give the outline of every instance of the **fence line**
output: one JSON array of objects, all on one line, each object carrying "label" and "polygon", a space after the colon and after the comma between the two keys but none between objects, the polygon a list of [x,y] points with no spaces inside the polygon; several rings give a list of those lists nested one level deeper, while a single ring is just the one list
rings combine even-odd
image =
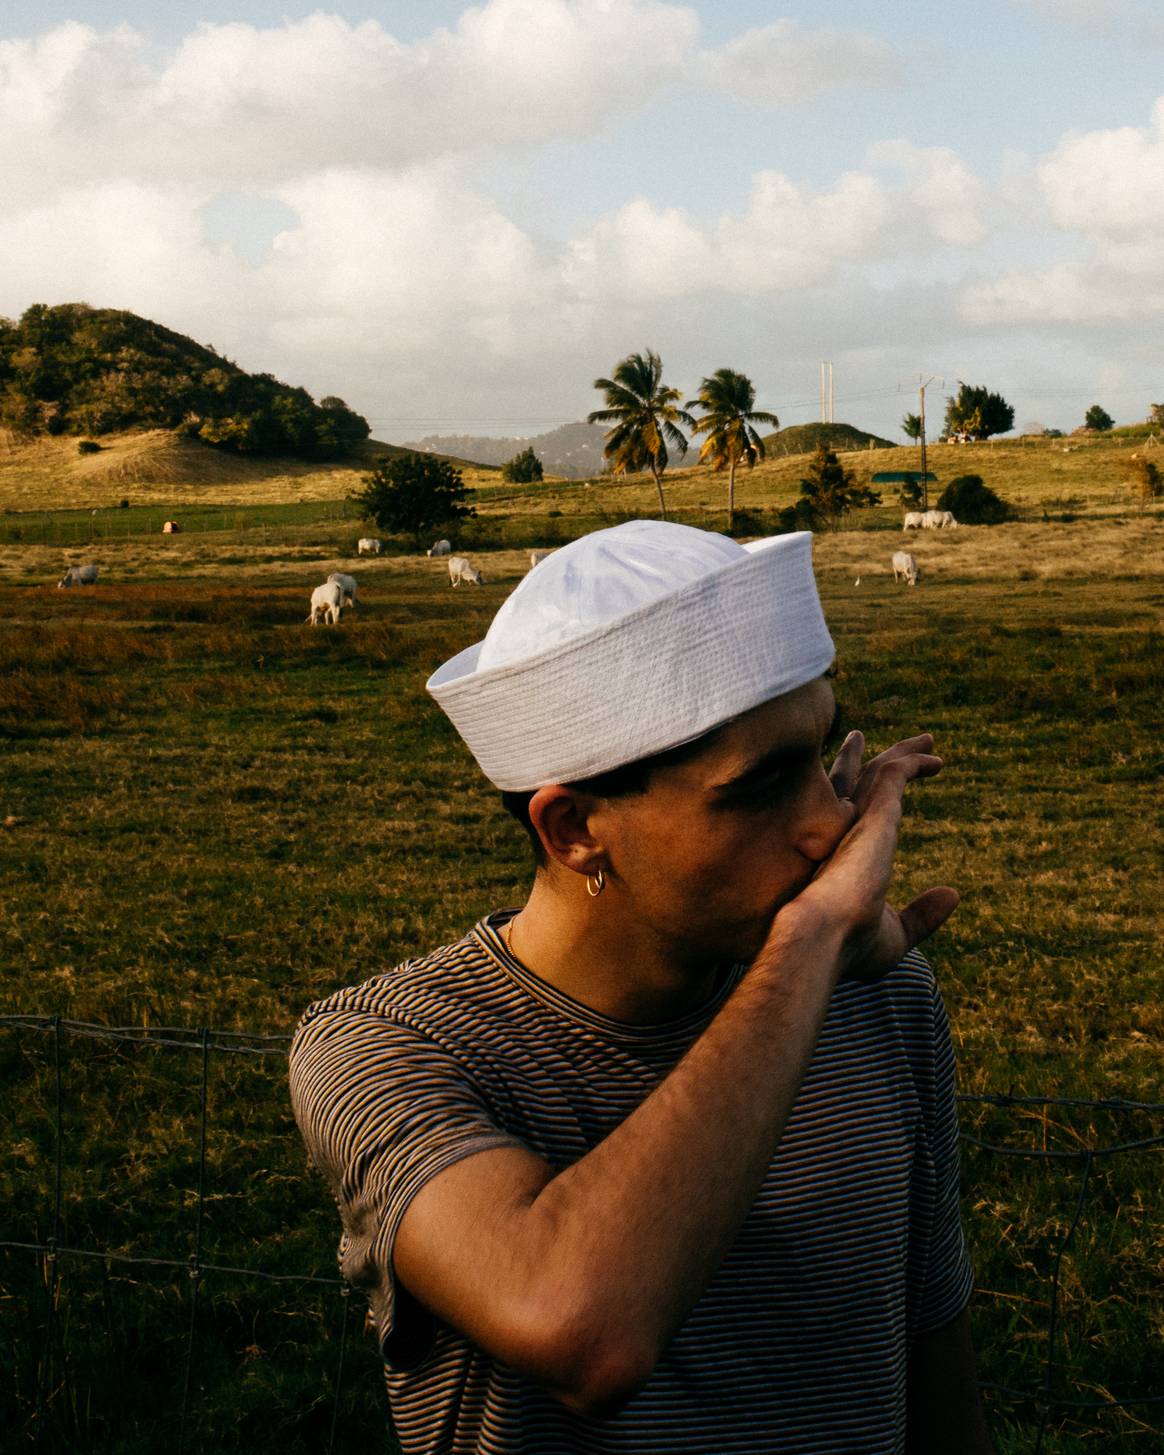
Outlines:
[{"label": "fence line", "polygon": [[[193,1374],[197,1352],[199,1292],[205,1274],[257,1279],[274,1284],[315,1285],[335,1291],[342,1304],[327,1452],[335,1449],[345,1368],[350,1287],[339,1277],[241,1267],[203,1260],[203,1234],[207,1195],[210,1055],[286,1058],[291,1034],[164,1026],[109,1026],[51,1015],[0,1015],[0,1030],[51,1033],[53,1141],[51,1233],[47,1239],[0,1239],[0,1249],[32,1252],[44,1260],[47,1295],[43,1357],[39,1361],[34,1424],[37,1446],[41,1447],[54,1375],[55,1323],[61,1259],[85,1259],[121,1265],[184,1270],[190,1281],[190,1315],[185,1345],[176,1455],[185,1455]],[[62,1241],[64,1159],[62,1041],[67,1036],[197,1053],[199,1098],[198,1167],[192,1252],[185,1258],[120,1253],[98,1248],[74,1247]],[[1164,1148],[1164,1133],[1071,1150],[1012,1146],[962,1131],[962,1142],[993,1155],[1054,1163],[1078,1162],[1081,1170],[1072,1218],[1055,1248],[1048,1292],[1048,1312],[1041,1388],[1024,1390],[985,1380],[981,1389],[1034,1408],[1038,1418],[1033,1449],[1039,1455],[1053,1415],[1096,1414],[1105,1410],[1164,1407],[1164,1391],[1084,1400],[1057,1395],[1052,1388],[1059,1370],[1056,1348],[1063,1261],[1080,1225],[1097,1160],[1127,1153]],[[1008,1109],[1062,1108],[1142,1115],[1164,1115],[1164,1104],[1129,1100],[991,1093],[958,1095],[959,1104]]]}]

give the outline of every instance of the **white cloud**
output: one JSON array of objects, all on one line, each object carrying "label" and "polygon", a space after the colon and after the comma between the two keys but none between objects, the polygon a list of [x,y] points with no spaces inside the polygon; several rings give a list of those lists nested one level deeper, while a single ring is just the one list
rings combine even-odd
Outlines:
[{"label": "white cloud", "polygon": [[1147,128],[1126,127],[1070,136],[1038,168],[1038,178],[1051,216],[1060,227],[1098,236],[1118,236],[1164,226],[1164,96],[1154,105],[1151,124]]},{"label": "white cloud", "polygon": [[[951,149],[937,147],[921,148],[903,139],[876,143],[868,152],[871,163],[894,167],[904,174],[907,182],[907,196],[919,213],[928,233],[939,242],[952,246],[969,247],[983,243],[988,235],[985,217],[990,201],[987,189]],[[904,236],[909,236],[910,219],[901,219]]]},{"label": "white cloud", "polygon": [[1164,312],[1164,252],[1158,240],[1164,222],[1164,101],[1162,97],[1155,105],[1148,128],[1127,127],[1068,136],[1054,151],[1036,165],[1035,174],[1048,217],[1077,244],[1083,256],[1040,269],[1007,271],[1001,277],[969,287],[962,301],[962,314],[972,322],[1043,321],[1054,324],[1125,323]]},{"label": "white cloud", "polygon": [[246,305],[247,269],[230,248],[206,246],[199,212],[206,199],[202,193],[179,187],[151,188],[132,182],[115,182],[74,189],[38,206],[7,212],[0,221],[0,311],[15,311],[33,300],[110,302],[165,320],[201,317],[200,336],[217,320]]},{"label": "white cloud", "polygon": [[746,101],[775,106],[800,104],[826,92],[843,89],[875,89],[901,85],[904,69],[885,41],[858,31],[825,28],[807,31],[789,19],[784,19],[748,31],[703,58],[703,73],[709,83]]},{"label": "white cloud", "polygon": [[664,0],[489,0],[465,11],[454,26],[405,45],[374,19],[357,23],[320,11],[267,29],[243,22],[201,24],[170,51],[158,50],[128,24],[104,31],[71,20],[34,39],[0,40],[0,183],[9,199],[43,195],[44,190],[113,176],[150,182],[214,180],[219,187],[262,185],[331,167],[403,167],[449,155],[466,155],[603,132],[671,87],[709,84],[758,101],[793,104],[840,86],[881,86],[897,80],[898,66],[885,44],[856,32],[802,29],[789,20],[753,30],[713,52],[700,51],[696,11]]},{"label": "white cloud", "polygon": [[33,40],[0,41],[0,124],[5,136],[0,179],[8,197],[38,195],[48,186],[116,176],[152,181],[213,178],[219,186],[260,184],[334,166],[402,166],[437,157],[594,133],[683,79],[696,53],[698,23],[693,11],[650,0],[490,0],[465,12],[455,27],[405,47],[372,20],[356,24],[322,12],[266,30],[242,23],[200,25],[170,56],[156,54],[142,35],[125,26],[104,33],[71,21]]},{"label": "white cloud", "polygon": [[855,173],[843,175],[831,191],[815,194],[773,171],[756,174],[747,211],[707,225],[676,209],[658,209],[645,199],[636,199],[600,221],[570,245],[564,272],[566,283],[582,297],[608,300],[654,300],[723,293],[747,296],[815,285],[827,279],[840,264],[876,254],[883,242],[893,209],[889,196],[871,177]]}]

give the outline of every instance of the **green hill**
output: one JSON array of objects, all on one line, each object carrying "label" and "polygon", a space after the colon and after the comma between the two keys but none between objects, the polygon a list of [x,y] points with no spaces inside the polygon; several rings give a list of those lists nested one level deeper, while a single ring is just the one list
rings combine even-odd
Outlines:
[{"label": "green hill", "polygon": [[765,449],[772,455],[812,453],[821,447],[840,452],[873,449],[889,449],[897,447],[894,443],[845,423],[810,423],[784,428],[764,438]]},{"label": "green hill", "polygon": [[174,430],[187,438],[237,454],[324,460],[341,458],[369,436],[368,422],[334,396],[315,402],[305,389],[285,384],[266,373],[249,374],[211,348],[131,312],[72,304],[31,306],[17,322],[0,319],[0,425],[19,441],[44,436],[85,436],[95,440],[129,431]]}]

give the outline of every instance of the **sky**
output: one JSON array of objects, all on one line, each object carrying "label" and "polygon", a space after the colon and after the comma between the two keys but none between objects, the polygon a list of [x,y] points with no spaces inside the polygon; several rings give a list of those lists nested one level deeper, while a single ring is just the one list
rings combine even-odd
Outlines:
[{"label": "sky", "polygon": [[831,363],[835,418],[898,440],[925,381],[930,436],[960,379],[1004,393],[1018,427],[1075,428],[1098,402],[1120,423],[1140,422],[1164,393],[1164,12],[1156,0],[985,0],[959,7],[927,0],[853,0],[841,7],[739,0],[486,0],[476,5],[378,0],[301,8],[279,0],[4,0],[0,21],[0,313],[15,318],[36,301],[129,309],[210,344],[242,366],[348,401],[386,442],[459,432],[530,436],[601,406],[592,384],[631,351],[657,350],[668,382],[693,397],[703,376],[727,366],[753,379],[758,404],[790,425],[820,418],[821,361]]}]

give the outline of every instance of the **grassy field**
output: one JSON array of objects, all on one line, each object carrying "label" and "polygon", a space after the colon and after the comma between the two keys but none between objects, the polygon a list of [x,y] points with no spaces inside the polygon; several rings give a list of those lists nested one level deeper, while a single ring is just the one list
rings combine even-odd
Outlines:
[{"label": "grassy field", "polygon": [[[367,440],[351,460],[320,465],[302,461],[249,459],[178,438],[165,430],[106,437],[100,454],[79,456],[76,439],[61,437],[22,443],[0,433],[0,509],[10,513],[116,508],[124,498],[134,507],[189,510],[194,505],[298,505],[343,500],[358,484],[370,461],[398,447]],[[929,445],[926,462],[941,486],[959,474],[976,473],[1024,512],[1106,511],[1127,506],[1126,470],[1131,456],[1146,452],[1160,464],[1164,449],[1138,434],[1116,432],[1107,436],[1003,439],[971,445]],[[589,481],[549,480],[541,485],[517,487],[501,483],[499,469],[460,462],[467,485],[478,491],[478,507],[488,513],[547,515],[556,509],[566,516],[655,513],[655,487],[649,475],[616,482],[602,476]],[[774,448],[766,460],[737,477],[737,504],[741,510],[772,509],[793,502],[809,456],[783,453]],[[670,509],[703,514],[725,508],[726,477],[696,464],[694,451],[665,477]],[[840,456],[863,484],[876,472],[919,468],[917,446],[855,451]],[[892,485],[883,488],[885,505],[898,515]]]},{"label": "grassy field", "polygon": [[[79,455],[76,438],[63,436],[21,441],[0,430],[0,510],[16,512],[118,508],[123,498],[133,506],[189,507],[214,504],[285,505],[339,501],[359,486],[361,475],[375,458],[402,452],[395,446],[366,440],[346,461],[317,463],[302,460],[247,457],[216,449],[162,430],[103,436],[99,453]],[[499,470],[483,466],[465,465],[465,479],[470,486],[497,481]]]},{"label": "grassy field", "polygon": [[[312,998],[457,935],[486,909],[519,900],[528,874],[526,849],[422,685],[432,666],[479,636],[526,566],[523,548],[650,504],[647,486],[482,487],[473,552],[489,584],[450,592],[444,565],[409,554],[354,562],[356,522],[318,517],[159,539],[103,539],[100,587],[44,591],[65,558],[58,543],[0,542],[0,725],[6,765],[0,797],[6,1011],[116,1025],[285,1034]],[[900,894],[939,881],[960,886],[964,903],[930,950],[951,1012],[963,1093],[1164,1101],[1164,916],[1160,867],[1164,754],[1158,731],[1164,678],[1164,518],[1125,512],[1110,460],[1087,481],[1069,455],[1060,479],[1010,477],[1026,521],[914,538],[923,578],[917,589],[893,586],[889,511],[815,544],[822,595],[839,652],[837,690],[847,718],[879,747],[922,726],[935,730],[948,771],[911,795],[902,848]],[[41,1380],[49,1290],[41,1256],[0,1248],[0,1339],[13,1427],[31,1445],[39,1386],[50,1448],[145,1454],[172,1440],[194,1330],[186,1449],[300,1452],[327,1449],[342,1318],[348,1333],[335,1449],[383,1448],[375,1355],[359,1334],[359,1315],[325,1285],[284,1285],[212,1272],[193,1285],[182,1269],[62,1257],[54,1290],[51,1380]],[[324,1188],[309,1174],[286,1106],[282,1058],[250,1039],[208,1054],[205,1188],[198,1199],[202,1052],[196,1037],[168,1049],[61,1034],[61,1242],[182,1263],[194,1249],[216,1266],[330,1277],[337,1221]],[[1164,1167],[1159,1147],[1094,1160],[1080,1222],[1061,1264],[1053,1395],[1082,1400],[1164,1393]],[[967,1148],[966,1205],[980,1288],[975,1318],[985,1380],[1022,1391],[1041,1387],[1056,1248],[1073,1221],[1081,1167],[1068,1159],[1021,1160]],[[52,1030],[4,1029],[0,1050],[11,1115],[0,1174],[0,1240],[37,1243],[52,1234],[58,1106]],[[1160,1135],[1164,1117],[1147,1112],[970,1104],[964,1122],[988,1141],[1059,1153]],[[1059,1454],[1160,1449],[1164,1406],[1054,1417],[1041,1449]],[[365,605],[335,631],[303,627],[310,588],[335,566],[354,569]],[[1002,1455],[1034,1449],[1033,1408],[998,1395],[991,1399]],[[773,462],[744,481],[743,504],[779,504],[796,465]],[[722,488],[694,471],[673,497],[693,518]]]}]

